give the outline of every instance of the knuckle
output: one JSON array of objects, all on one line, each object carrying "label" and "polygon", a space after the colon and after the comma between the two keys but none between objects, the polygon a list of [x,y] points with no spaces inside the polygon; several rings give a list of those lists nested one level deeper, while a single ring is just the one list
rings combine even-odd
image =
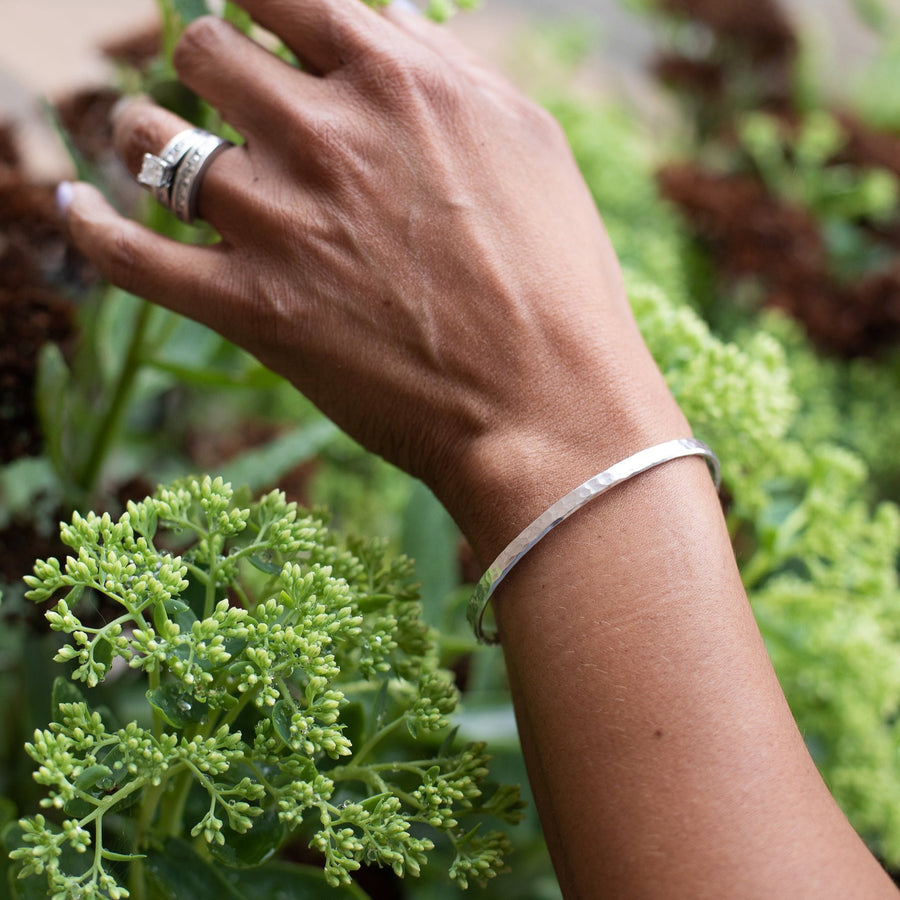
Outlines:
[{"label": "knuckle", "polygon": [[160,149],[162,141],[157,111],[148,104],[135,104],[119,117],[114,124],[114,142],[118,153],[130,170],[136,173],[140,168],[144,153],[148,151],[155,152]]},{"label": "knuckle", "polygon": [[395,52],[389,49],[372,56],[368,62],[369,88],[374,90],[378,96],[399,106],[418,105],[424,101],[430,105],[445,106],[454,95],[453,81],[448,74],[448,67],[442,66],[426,53]]},{"label": "knuckle", "polygon": [[141,258],[140,249],[130,231],[124,228],[117,228],[108,238],[101,255],[95,260],[104,276],[114,284],[128,291],[139,292],[139,277],[137,261]]},{"label": "knuckle", "polygon": [[564,130],[558,119],[548,110],[538,105],[531,103],[529,105],[530,115],[534,124],[537,129],[542,131],[549,139],[567,142]]},{"label": "knuckle", "polygon": [[529,100],[523,98],[519,102],[509,107],[509,111],[518,121],[522,129],[532,138],[546,146],[551,147],[568,146],[568,140],[560,123],[554,115],[542,106]]},{"label": "knuckle", "polygon": [[187,26],[174,50],[173,62],[177,71],[182,72],[190,71],[197,64],[198,60],[216,56],[225,40],[227,25],[219,19],[213,16],[205,16],[195,20]]},{"label": "knuckle", "polygon": [[367,171],[366,160],[370,154],[371,148],[368,138],[339,115],[323,114],[317,118],[312,127],[302,129],[294,137],[295,146],[304,146],[302,166],[312,166],[322,187],[334,189],[340,184],[349,182]]}]

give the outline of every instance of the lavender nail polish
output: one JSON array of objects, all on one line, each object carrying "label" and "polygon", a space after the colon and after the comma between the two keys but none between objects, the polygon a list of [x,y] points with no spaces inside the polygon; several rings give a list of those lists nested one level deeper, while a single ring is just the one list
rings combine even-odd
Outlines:
[{"label": "lavender nail polish", "polygon": [[410,13],[418,15],[421,14],[417,6],[410,0],[391,0],[390,8],[399,11],[402,13]]},{"label": "lavender nail polish", "polygon": [[67,181],[62,181],[57,186],[55,195],[56,205],[59,213],[63,218],[67,214],[73,198],[73,184]]}]

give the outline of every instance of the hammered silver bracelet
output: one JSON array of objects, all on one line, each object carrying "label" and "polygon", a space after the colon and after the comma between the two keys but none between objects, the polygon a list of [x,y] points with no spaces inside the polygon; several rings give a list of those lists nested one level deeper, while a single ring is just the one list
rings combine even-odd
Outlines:
[{"label": "hammered silver bracelet", "polygon": [[554,504],[522,531],[501,553],[480,579],[468,603],[467,616],[479,643],[493,645],[500,643],[497,630],[485,631],[483,620],[488,603],[494,591],[520,559],[555,527],[595,498],[637,475],[664,463],[688,456],[700,456],[706,459],[718,490],[721,478],[719,461],[713,451],[701,441],[691,438],[681,438],[662,443],[643,450],[613,465],[576,488]]}]

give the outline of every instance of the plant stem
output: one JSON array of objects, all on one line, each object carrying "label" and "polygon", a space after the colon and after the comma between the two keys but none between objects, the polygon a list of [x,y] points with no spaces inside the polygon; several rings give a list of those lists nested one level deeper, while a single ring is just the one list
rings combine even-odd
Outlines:
[{"label": "plant stem", "polygon": [[219,553],[222,548],[223,541],[219,536],[211,533],[208,538],[208,543],[210,550],[210,555],[208,573],[208,579],[205,586],[204,618],[209,618],[212,614],[215,607],[217,580],[218,578],[217,565]]},{"label": "plant stem", "polygon": [[[155,707],[152,707],[152,728],[154,736],[159,739],[163,730],[163,722],[162,717]],[[148,676],[149,687],[150,691],[155,691],[159,688],[161,679],[158,667],[149,671]]]},{"label": "plant stem", "polygon": [[152,313],[152,306],[144,301],[139,309],[126,356],[113,395],[94,437],[82,470],[75,480],[75,486],[83,496],[88,498],[92,495],[101,470],[129,399],[139,370],[141,366],[143,345]]},{"label": "plant stem", "polygon": [[253,688],[244,692],[238,701],[228,712],[225,717],[218,725],[218,727],[229,726],[233,723],[252,699],[259,692],[259,688]]},{"label": "plant stem", "polygon": [[179,18],[173,0],[157,0],[157,5],[159,9],[162,23],[162,55],[164,60],[168,62],[171,60],[176,41],[177,43]]},{"label": "plant stem", "polygon": [[376,732],[360,749],[354,756],[353,765],[355,766],[362,760],[390,733],[406,720],[405,714],[400,716]]},{"label": "plant stem", "polygon": [[[149,788],[145,793],[141,801],[133,845],[133,852],[141,852],[162,796],[168,783],[164,779],[159,785]],[[146,892],[145,877],[143,859],[134,859],[129,866],[129,874],[128,886],[132,900],[145,900]],[[157,715],[154,710],[154,720]]]},{"label": "plant stem", "polygon": [[158,831],[163,836],[177,837],[181,832],[184,809],[189,792],[193,782],[192,772],[186,767],[173,781],[173,786],[170,797],[166,798],[163,803],[158,822]]},{"label": "plant stem", "polygon": [[746,590],[750,590],[757,586],[758,582],[771,571],[773,563],[772,554],[761,548],[746,562],[741,573],[742,580]]}]

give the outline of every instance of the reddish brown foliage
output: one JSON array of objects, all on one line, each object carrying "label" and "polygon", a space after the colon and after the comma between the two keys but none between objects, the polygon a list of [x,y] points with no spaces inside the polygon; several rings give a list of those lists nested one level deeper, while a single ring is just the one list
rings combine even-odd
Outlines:
[{"label": "reddish brown foliage", "polygon": [[660,6],[667,12],[683,16],[703,24],[718,36],[747,50],[752,57],[757,60],[780,58],[793,55],[797,44],[791,24],[774,0],[695,0],[661,0]]},{"label": "reddish brown foliage", "polygon": [[781,203],[771,196],[759,181],[748,176],[714,174],[694,165],[677,165],[664,168],[659,174],[659,182],[664,195],[680,207],[690,227],[710,248],[723,271],[731,276],[765,273],[776,283],[806,282],[823,270],[826,264],[825,249],[815,222],[801,210]]},{"label": "reddish brown foliage", "polygon": [[722,63],[710,60],[697,60],[674,54],[662,54],[657,57],[652,66],[655,76],[663,83],[672,88],[676,88],[695,96],[716,98],[720,96],[724,87],[726,76],[726,69]]},{"label": "reddish brown foliage", "polygon": [[[844,355],[876,354],[882,347],[900,341],[900,265],[845,283],[835,277],[820,224],[810,213],[777,197],[755,176],[711,173],[697,165],[671,166],[659,175],[664,194],[680,208],[689,227],[710,250],[713,263],[728,284],[749,276],[760,285],[769,304],[786,310],[802,322],[811,338],[823,349]],[[668,55],[660,57],[654,68],[659,78],[692,100],[697,134],[734,145],[736,116],[750,109],[764,109],[778,115],[788,128],[796,128],[800,115],[794,107],[792,86],[797,44],[790,22],[775,0],[659,0],[663,10],[705,26],[714,36],[710,46],[696,58]],[[900,136],[873,131],[848,113],[840,117],[848,142],[834,162],[865,168],[884,167],[900,177]],[[900,247],[900,224],[859,223],[875,244]]]},{"label": "reddish brown foliage", "polygon": [[900,178],[900,135],[888,132],[871,129],[852,114],[845,113],[837,116],[847,137],[847,142],[840,155],[840,160],[862,167],[879,167],[887,169]]},{"label": "reddish brown foliage", "polygon": [[817,222],[802,210],[786,204],[769,194],[761,182],[749,176],[717,175],[691,165],[678,165],[660,171],[662,193],[680,207],[693,231],[706,244],[725,280],[752,276],[764,290],[767,304],[780,308],[802,321],[810,337],[825,349],[843,355],[871,355],[900,339],[900,265],[849,284],[841,284],[831,276],[827,252]]}]

